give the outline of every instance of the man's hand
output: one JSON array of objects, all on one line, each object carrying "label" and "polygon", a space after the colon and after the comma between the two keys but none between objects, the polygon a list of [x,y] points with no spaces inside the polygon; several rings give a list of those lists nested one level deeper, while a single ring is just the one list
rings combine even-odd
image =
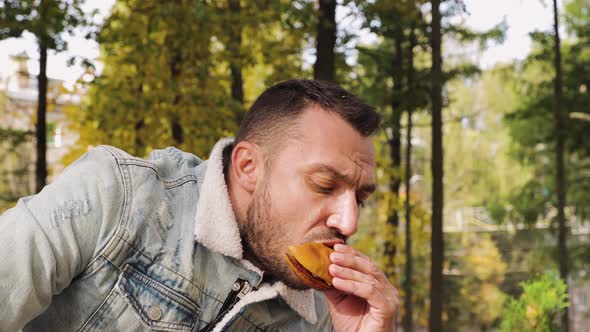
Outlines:
[{"label": "man's hand", "polygon": [[329,268],[330,273],[333,277],[332,284],[335,289],[325,291],[333,324],[335,331],[385,331],[389,332],[394,330],[394,321],[399,303],[399,297],[397,289],[391,284],[383,272],[367,257],[351,247],[337,243],[334,247],[335,252],[330,255],[332,263]]}]

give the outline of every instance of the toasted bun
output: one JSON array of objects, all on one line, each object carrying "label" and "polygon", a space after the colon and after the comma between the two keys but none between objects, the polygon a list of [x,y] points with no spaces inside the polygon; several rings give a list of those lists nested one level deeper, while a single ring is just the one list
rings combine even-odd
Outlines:
[{"label": "toasted bun", "polygon": [[299,279],[309,287],[319,290],[325,290],[332,287],[332,277],[327,269],[331,263],[329,256],[334,250],[320,243],[306,243],[301,245],[288,247],[289,252],[285,254],[286,259],[291,269]]}]

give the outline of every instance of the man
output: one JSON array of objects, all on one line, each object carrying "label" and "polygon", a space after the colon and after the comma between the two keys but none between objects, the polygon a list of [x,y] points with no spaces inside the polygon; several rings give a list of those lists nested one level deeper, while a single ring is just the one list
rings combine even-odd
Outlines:
[{"label": "man", "polygon": [[[373,262],[344,242],[357,231],[359,208],[375,187],[373,149],[369,135],[378,128],[379,117],[370,106],[336,85],[319,81],[292,80],[271,87],[258,98],[246,114],[236,139],[225,139],[217,142],[207,162],[173,148],[154,151],[147,160],[141,160],[109,146],[95,148],[65,170],[62,175],[36,195],[24,198],[0,217],[0,329],[9,330],[100,331],[164,330],[169,331],[325,331],[392,331],[398,304],[397,291]],[[330,268],[334,287],[322,293],[306,288],[289,269],[284,257],[288,245],[318,241],[334,247]]]}]

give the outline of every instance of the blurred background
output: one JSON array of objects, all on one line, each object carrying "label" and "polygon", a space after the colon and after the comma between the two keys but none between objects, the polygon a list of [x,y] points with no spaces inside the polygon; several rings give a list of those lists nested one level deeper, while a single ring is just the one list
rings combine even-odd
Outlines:
[{"label": "blurred background", "polygon": [[274,83],[291,78],[315,78],[336,82],[373,104],[385,119],[376,137],[378,191],[361,212],[360,230],[351,242],[380,263],[403,297],[398,322],[401,331],[590,331],[590,248],[588,244],[590,199],[590,7],[588,0],[432,0],[180,0],[176,1],[132,0],[3,0],[0,4],[0,212],[12,207],[20,197],[36,193],[68,165],[94,146],[106,143],[144,158],[152,149],[176,146],[205,158],[218,138],[234,135],[242,117],[258,94]]}]

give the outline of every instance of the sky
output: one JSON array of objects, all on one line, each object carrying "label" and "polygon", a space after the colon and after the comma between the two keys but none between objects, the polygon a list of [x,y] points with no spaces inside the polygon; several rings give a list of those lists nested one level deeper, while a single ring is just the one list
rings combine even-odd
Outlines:
[{"label": "sky", "polygon": [[[480,65],[484,68],[488,68],[499,62],[504,62],[516,59],[522,59],[529,53],[531,42],[528,33],[537,30],[550,30],[552,23],[552,9],[548,0],[464,0],[468,13],[460,18],[465,25],[477,31],[489,29],[505,19],[509,26],[505,42],[500,45],[495,45],[489,48],[479,56]],[[93,59],[99,56],[99,49],[96,42],[86,40],[79,36],[72,38],[66,38],[69,42],[69,50],[56,54],[50,51],[48,59],[48,76],[64,80],[67,85],[71,85],[84,71],[79,66],[67,67],[66,62],[71,56],[82,56]],[[14,38],[0,41],[0,79],[4,78],[11,69],[11,62],[9,56],[25,51],[33,60],[30,61],[30,71],[35,74],[38,72],[37,55],[37,48],[32,34],[27,34],[20,38]],[[102,19],[109,12],[114,0],[88,0],[85,9],[98,9],[100,13],[98,20]],[[341,9],[337,13],[337,20],[346,24],[355,24],[355,22],[340,21],[339,18],[343,16]],[[363,39],[371,39],[371,35],[363,35]]]}]

